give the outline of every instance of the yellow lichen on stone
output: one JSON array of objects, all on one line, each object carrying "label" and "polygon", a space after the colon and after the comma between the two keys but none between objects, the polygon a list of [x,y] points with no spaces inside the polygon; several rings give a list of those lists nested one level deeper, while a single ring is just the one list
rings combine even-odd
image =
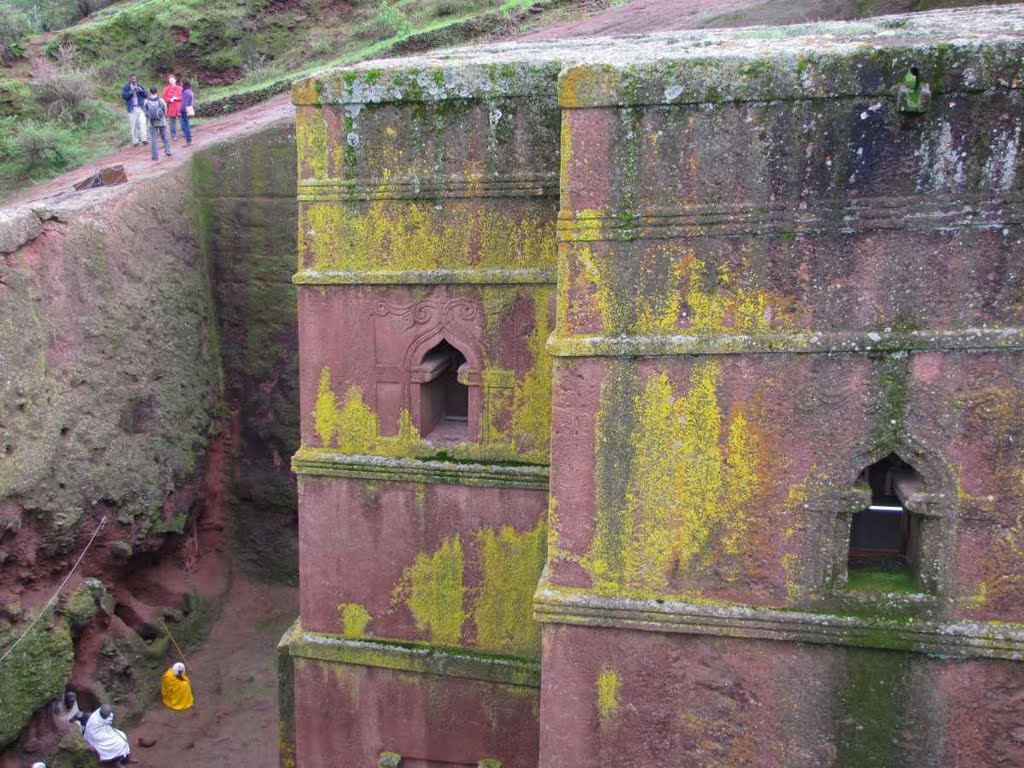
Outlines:
[{"label": "yellow lichen on stone", "polygon": [[659,260],[669,257],[672,265],[669,274],[664,277],[664,290],[657,292],[645,292],[636,321],[635,332],[641,334],[651,334],[673,332],[678,321],[681,305],[681,295],[675,288],[682,276],[683,260],[670,258],[667,247]]},{"label": "yellow lichen on stone", "polygon": [[360,454],[374,453],[397,457],[414,455],[422,446],[422,441],[408,411],[404,408],[399,416],[397,436],[380,436],[377,416],[363,398],[362,390],[356,386],[349,387],[343,402],[340,406],[334,393],[329,369],[325,366],[321,371],[314,413],[314,424],[316,432],[324,447],[336,448],[345,453]]},{"label": "yellow lichen on stone", "polygon": [[328,447],[334,446],[345,452],[361,454],[371,452],[378,440],[378,422],[375,414],[364,401],[361,389],[355,386],[350,387],[346,394],[343,404],[339,407],[331,386],[331,378],[329,370],[326,366],[321,371],[314,417],[316,431],[324,445]]},{"label": "yellow lichen on stone", "polygon": [[753,513],[750,504],[756,491],[757,477],[755,462],[758,454],[757,437],[751,430],[745,414],[741,411],[735,415],[729,428],[726,444],[725,484],[726,520],[728,531],[723,540],[724,549],[727,554],[734,555],[738,554],[748,528],[748,522]]},{"label": "yellow lichen on stone", "polygon": [[551,332],[548,309],[549,289],[536,289],[534,293],[534,312],[536,323],[529,345],[534,365],[515,389],[512,424],[515,446],[522,452],[537,451],[547,455],[550,438],[552,383],[552,365],[551,358],[546,349],[546,343]]},{"label": "yellow lichen on stone", "polygon": [[465,592],[463,581],[463,550],[460,537],[456,535],[453,539],[446,539],[432,555],[420,553],[413,564],[406,568],[393,596],[395,602],[403,601],[412,613],[418,630],[427,634],[432,642],[442,645],[454,646],[461,642],[463,624],[467,617],[463,607]]},{"label": "yellow lichen on stone", "polygon": [[770,307],[777,303],[766,291],[753,291],[731,287],[732,277],[730,271],[722,266],[710,280],[703,260],[685,256],[683,271],[687,273],[687,295],[686,302],[689,309],[689,322],[691,329],[697,332],[720,332],[728,328],[747,333],[769,330],[772,325]]},{"label": "yellow lichen on stone", "polygon": [[324,446],[330,446],[334,443],[337,415],[337,405],[331,382],[331,374],[329,368],[324,366],[321,371],[318,386],[318,393],[314,411],[314,423],[317,434]]},{"label": "yellow lichen on stone", "polygon": [[674,398],[670,378],[664,373],[650,376],[634,400],[635,418],[629,450],[632,457],[619,509],[613,499],[600,499],[597,530],[592,547],[583,561],[599,592],[664,592],[677,572],[684,582],[704,571],[713,558],[724,559],[743,554],[753,502],[761,488],[758,438],[742,409],[737,408],[729,422],[722,415],[717,392],[720,362],[711,360],[694,364],[686,394]]},{"label": "yellow lichen on stone", "polygon": [[525,218],[514,218],[481,208],[452,203],[449,210],[438,210],[432,205],[409,203],[399,208],[385,200],[377,200],[360,211],[344,203],[319,203],[305,205],[299,232],[304,234],[299,247],[314,268],[322,270],[372,270],[391,269],[414,270],[450,269],[474,267],[523,268],[550,268],[555,264],[556,246],[554,222]]},{"label": "yellow lichen on stone", "polygon": [[473,610],[473,616],[477,630],[477,645],[482,649],[523,656],[538,656],[540,647],[540,626],[532,620],[532,600],[545,559],[546,527],[543,518],[533,530],[518,534],[511,526],[505,526],[498,532],[486,527],[478,533],[482,577]]},{"label": "yellow lichen on stone", "polygon": [[621,683],[619,675],[613,669],[605,668],[598,675],[595,686],[596,690],[596,703],[600,727],[607,727],[619,706],[618,693]]},{"label": "yellow lichen on stone", "polygon": [[303,262],[300,266],[309,266],[315,269],[324,269],[341,258],[339,254],[343,246],[341,234],[344,221],[344,209],[334,203],[310,202],[302,205],[299,210],[297,240],[298,252]]},{"label": "yellow lichen on stone", "polygon": [[322,110],[318,108],[299,108],[296,113],[295,129],[300,178],[313,178],[326,179],[329,160],[329,146],[326,123]]},{"label": "yellow lichen on stone", "polygon": [[335,430],[337,446],[348,453],[365,453],[370,452],[378,438],[378,422],[376,416],[363,399],[362,390],[354,386],[347,391],[343,405],[338,413]]},{"label": "yellow lichen on stone", "polygon": [[347,637],[357,637],[364,636],[366,627],[373,618],[365,607],[356,603],[343,603],[338,606],[339,625],[341,625],[343,635]]}]

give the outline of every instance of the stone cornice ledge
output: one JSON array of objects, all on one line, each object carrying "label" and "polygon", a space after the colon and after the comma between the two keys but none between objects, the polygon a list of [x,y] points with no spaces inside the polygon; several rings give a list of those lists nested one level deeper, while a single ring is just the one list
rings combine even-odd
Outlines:
[{"label": "stone cornice ledge", "polygon": [[1018,661],[1024,658],[1024,626],[965,621],[943,622],[919,620],[854,617],[735,605],[715,605],[667,600],[663,602],[630,598],[614,598],[567,591],[542,583],[534,598],[534,619],[541,622],[662,632],[903,650],[944,656],[998,658]]},{"label": "stone cornice ledge", "polygon": [[499,268],[467,268],[462,269],[410,270],[326,270],[304,269],[297,272],[291,280],[295,285],[402,285],[471,284],[475,285],[556,284],[556,269],[540,268],[505,269]]},{"label": "stone cornice ledge", "polygon": [[534,660],[472,652],[460,649],[364,638],[349,638],[337,635],[305,631],[297,623],[281,641],[292,657],[312,660],[389,669],[425,674],[463,678],[535,688],[540,687],[540,663]]},{"label": "stone cornice ledge", "polygon": [[1024,348],[1024,328],[992,328],[988,327],[950,330],[881,331],[809,331],[744,334],[723,332],[694,335],[626,335],[620,336],[552,335],[547,342],[547,352],[556,357],[592,357],[749,354],[857,354],[878,351],[923,350],[979,351],[992,350],[1010,350]]},{"label": "stone cornice ledge", "polygon": [[455,484],[460,485],[506,487],[543,490],[548,489],[549,467],[540,465],[517,465],[489,464],[483,460],[478,463],[468,463],[339,453],[318,449],[303,448],[292,458],[292,471],[299,475],[345,477],[383,481]]}]

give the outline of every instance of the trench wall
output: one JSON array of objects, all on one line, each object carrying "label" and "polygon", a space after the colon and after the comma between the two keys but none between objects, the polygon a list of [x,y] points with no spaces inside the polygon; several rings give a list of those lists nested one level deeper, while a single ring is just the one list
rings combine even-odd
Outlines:
[{"label": "trench wall", "polygon": [[88,706],[100,700],[115,704],[123,717],[148,703],[166,660],[166,638],[150,642],[157,617],[164,616],[182,641],[201,636],[227,580],[226,546],[258,577],[295,581],[294,486],[284,459],[297,448],[297,377],[293,287],[290,282],[295,244],[295,170],[291,125],[281,124],[243,141],[203,149],[190,162],[150,180],[53,199],[4,212],[0,220],[0,593],[4,636],[12,640],[56,588],[104,516],[107,520],[73,581],[38,629],[4,663],[1,743],[13,761],[27,744],[35,756],[46,752],[52,736],[38,711],[70,684]]}]

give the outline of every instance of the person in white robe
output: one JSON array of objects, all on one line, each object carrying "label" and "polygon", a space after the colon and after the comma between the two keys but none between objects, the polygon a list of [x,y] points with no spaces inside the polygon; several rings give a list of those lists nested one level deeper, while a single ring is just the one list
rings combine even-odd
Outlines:
[{"label": "person in white robe", "polygon": [[85,741],[95,750],[101,763],[125,763],[132,762],[130,758],[130,746],[128,738],[124,732],[113,727],[113,713],[109,705],[103,705],[91,714],[86,723],[84,734]]}]

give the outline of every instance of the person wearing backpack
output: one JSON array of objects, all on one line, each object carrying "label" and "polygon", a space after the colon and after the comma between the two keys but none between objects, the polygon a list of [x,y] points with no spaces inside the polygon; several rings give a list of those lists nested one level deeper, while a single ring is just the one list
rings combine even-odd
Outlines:
[{"label": "person wearing backpack", "polygon": [[148,97],[142,106],[149,125],[149,130],[151,150],[151,159],[155,161],[159,160],[157,141],[159,136],[162,141],[166,157],[172,155],[169,144],[166,116],[167,110],[167,105],[165,101],[158,97],[156,87],[152,87]]}]

